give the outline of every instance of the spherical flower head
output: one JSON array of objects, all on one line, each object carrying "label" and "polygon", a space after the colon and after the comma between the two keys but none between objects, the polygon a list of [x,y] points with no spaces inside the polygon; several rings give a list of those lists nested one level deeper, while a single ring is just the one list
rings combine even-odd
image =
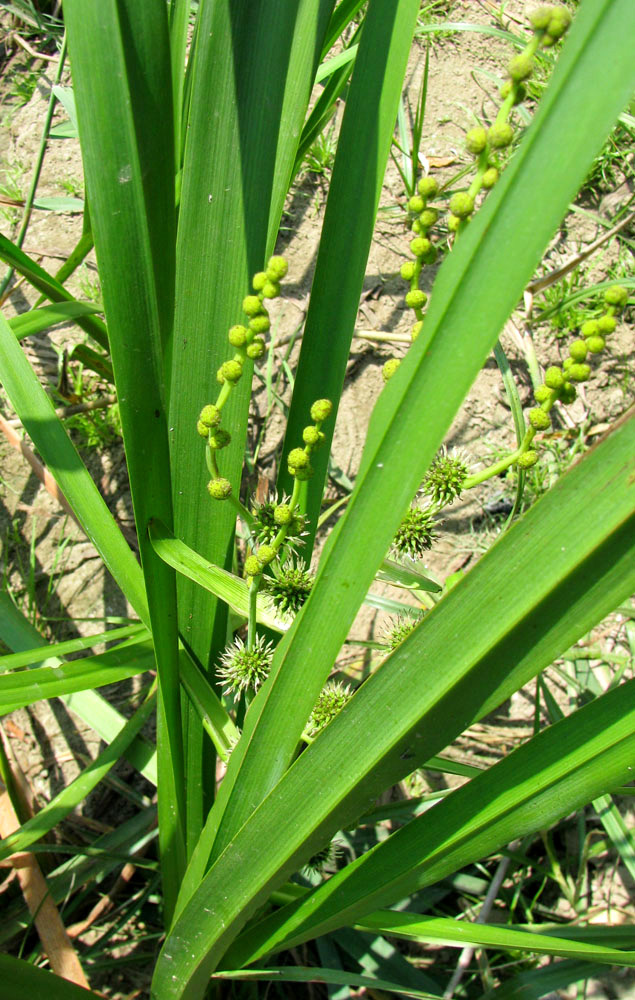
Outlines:
[{"label": "spherical flower head", "polygon": [[306,734],[313,739],[336,717],[352,696],[352,692],[348,686],[336,681],[329,681],[323,689],[305,727]]},{"label": "spherical flower head", "polygon": [[533,69],[533,62],[531,57],[523,52],[512,57],[509,62],[507,67],[509,75],[513,81],[520,82],[527,79],[531,76]]},{"label": "spherical flower head", "polygon": [[465,142],[467,150],[475,156],[480,154],[485,148],[487,144],[487,134],[485,128],[478,126],[469,130],[466,135]]},{"label": "spherical flower head", "polygon": [[422,488],[424,493],[431,498],[432,502],[438,505],[443,506],[450,504],[459,497],[469,473],[468,467],[461,454],[455,450],[449,454],[444,447],[434,460],[425,476]]},{"label": "spherical flower head", "polygon": [[279,527],[290,525],[294,516],[293,511],[290,505],[286,503],[284,503],[274,506],[273,515],[274,524]]},{"label": "spherical flower head", "polygon": [[382,368],[382,375],[384,382],[388,382],[394,375],[401,363],[400,359],[392,358],[385,362]]},{"label": "spherical flower head", "polygon": [[422,234],[422,228],[418,218],[415,218],[412,223],[411,230],[416,234]]},{"label": "spherical flower head", "polygon": [[336,870],[338,857],[342,852],[342,845],[335,841],[333,841],[311,856],[303,866],[302,873],[310,879],[311,875],[324,876],[328,871]]},{"label": "spherical flower head", "polygon": [[327,399],[319,399],[314,402],[311,407],[310,412],[311,419],[316,423],[320,424],[326,420],[330,415],[332,411],[333,405],[331,401]]},{"label": "spherical flower head", "polygon": [[545,384],[551,389],[557,390],[561,389],[565,381],[565,378],[561,369],[556,366],[550,366],[545,373]]},{"label": "spherical flower head", "polygon": [[244,298],[242,305],[243,312],[250,317],[256,316],[264,311],[264,308],[258,295],[249,295]]},{"label": "spherical flower head", "polygon": [[393,541],[392,548],[398,555],[416,560],[423,558],[424,553],[430,549],[436,537],[434,518],[430,510],[412,506],[409,510],[402,521]]},{"label": "spherical flower head", "polygon": [[527,469],[535,465],[538,460],[538,455],[536,451],[532,450],[528,450],[519,456],[516,463],[520,469]]},{"label": "spherical flower head", "polygon": [[533,28],[539,31],[546,30],[553,14],[553,7],[550,5],[542,5],[529,13],[529,20]]},{"label": "spherical flower head", "polygon": [[216,670],[216,675],[221,683],[224,694],[233,696],[234,700],[238,700],[243,693],[248,691],[255,693],[267,677],[270,670],[274,650],[272,642],[266,642],[263,636],[257,636],[252,649],[248,650],[242,639],[236,638],[233,643],[228,646],[221,657],[220,663]]},{"label": "spherical flower head", "polygon": [[303,448],[294,448],[289,452],[287,461],[290,467],[294,467],[296,469],[300,469],[307,468],[310,463],[309,456]]},{"label": "spherical flower head", "polygon": [[546,385],[539,385],[534,392],[534,397],[536,402],[540,404],[547,401],[551,399],[553,395],[553,390]]},{"label": "spherical flower head", "polygon": [[314,448],[319,446],[320,442],[320,431],[313,425],[309,425],[303,429],[303,433],[302,435],[304,443]]},{"label": "spherical flower head", "polygon": [[422,236],[419,236],[411,241],[410,246],[411,251],[415,257],[422,257],[429,249],[431,245],[430,241],[426,238]]},{"label": "spherical flower head", "polygon": [[551,419],[548,413],[540,407],[534,408],[529,411],[529,421],[532,427],[536,430],[546,430],[551,428]]},{"label": "spherical flower head", "polygon": [[209,404],[204,406],[199,416],[199,421],[207,428],[217,427],[220,423],[222,414],[219,408],[213,404]]},{"label": "spherical flower head", "polygon": [[563,362],[562,366],[565,373],[568,369],[574,362],[572,358],[571,357],[567,357]]},{"label": "spherical flower head", "polygon": [[232,491],[231,483],[225,478],[219,477],[209,481],[207,488],[209,493],[212,498],[220,500],[226,499],[231,495]]},{"label": "spherical flower head", "polygon": [[265,271],[261,271],[256,273],[253,278],[252,285],[253,289],[257,292],[261,292],[268,279],[268,277]]},{"label": "spherical flower head", "polygon": [[605,339],[601,336],[593,336],[586,339],[586,343],[589,353],[594,354],[600,353],[605,348]]},{"label": "spherical flower head", "polygon": [[423,321],[417,321],[412,328],[411,333],[411,341],[414,342],[419,335],[423,326]]},{"label": "spherical flower head", "polygon": [[219,450],[228,446],[231,441],[231,435],[228,431],[221,427],[217,427],[210,432],[209,439],[209,446],[214,450]]},{"label": "spherical flower head", "polygon": [[570,26],[572,19],[570,12],[564,7],[555,7],[546,29],[547,35],[554,39],[558,39],[564,35]]},{"label": "spherical flower head", "polygon": [[255,554],[259,564],[263,567],[270,564],[276,558],[276,551],[272,545],[265,543],[258,548]]},{"label": "spherical flower head", "polygon": [[262,568],[256,556],[248,556],[245,560],[245,576],[259,576],[262,572]]},{"label": "spherical flower head", "polygon": [[438,183],[435,178],[428,176],[424,176],[418,181],[417,189],[420,195],[425,199],[430,199],[435,197],[438,192]]},{"label": "spherical flower head", "polygon": [[414,631],[421,620],[421,615],[414,617],[407,615],[400,615],[394,624],[385,629],[385,636],[392,652]]},{"label": "spherical flower head", "polygon": [[628,299],[628,290],[622,286],[618,285],[614,285],[605,290],[603,298],[606,304],[614,307],[621,311],[627,303]]},{"label": "spherical flower head", "polygon": [[285,258],[279,255],[274,255],[269,259],[266,270],[267,278],[273,282],[280,282],[286,275],[288,271],[288,264]]},{"label": "spherical flower head", "polygon": [[581,362],[586,359],[588,351],[588,347],[584,339],[579,339],[572,342],[569,347],[569,355],[577,362]]},{"label": "spherical flower head", "polygon": [[569,381],[579,383],[588,381],[591,373],[591,369],[589,365],[584,363],[575,363],[567,368],[567,377]]},{"label": "spherical flower head", "polygon": [[451,198],[449,204],[449,209],[452,214],[460,219],[468,218],[474,210],[474,198],[467,192],[456,192]]},{"label": "spherical flower head", "polygon": [[405,281],[410,282],[414,276],[415,272],[415,265],[413,261],[409,261],[404,263],[401,267],[400,272],[401,278]]},{"label": "spherical flower head", "polygon": [[272,299],[278,297],[280,294],[280,287],[279,282],[267,281],[263,287],[261,292],[262,296],[266,299]]},{"label": "spherical flower head", "polygon": [[560,400],[567,405],[573,404],[577,396],[577,392],[576,388],[572,383],[567,381],[563,386],[560,392]]},{"label": "spherical flower head", "polygon": [[[425,208],[419,216],[419,222],[422,230],[426,230],[432,227],[437,221],[440,213],[434,208]],[[424,251],[424,255],[429,252],[430,246]]]},{"label": "spherical flower head", "polygon": [[242,375],[242,364],[236,360],[228,360],[222,364],[218,371],[217,376],[219,383],[229,382],[230,384],[234,384],[238,382]]},{"label": "spherical flower head", "polygon": [[514,96],[513,101],[513,105],[515,106],[523,102],[526,97],[526,89],[523,84],[511,80],[507,80],[501,85],[499,92],[502,100],[506,100],[512,91]]},{"label": "spherical flower head", "polygon": [[196,426],[197,432],[202,438],[207,438],[209,434],[209,428],[199,419]]},{"label": "spherical flower head", "polygon": [[598,332],[601,336],[605,337],[614,332],[617,326],[617,322],[614,316],[606,314],[600,317],[597,322],[598,326]]},{"label": "spherical flower head", "polygon": [[452,214],[448,215],[448,228],[450,232],[457,232],[461,224],[462,220],[459,216]]},{"label": "spherical flower head", "polygon": [[483,189],[490,189],[496,184],[499,178],[499,171],[494,167],[489,167],[483,175],[482,180]]},{"label": "spherical flower head", "polygon": [[266,594],[276,611],[284,617],[295,616],[306,601],[313,587],[314,577],[307,571],[305,563],[299,559],[296,564],[291,560],[287,560],[283,567],[276,569],[274,577],[266,577]]},{"label": "spherical flower head", "polygon": [[513,129],[509,123],[505,122],[504,123],[496,124],[490,127],[488,131],[488,138],[490,145],[494,148],[503,148],[509,146],[513,139]]},{"label": "spherical flower head", "polygon": [[269,316],[265,313],[262,313],[257,316],[253,317],[249,320],[249,330],[255,334],[261,334],[265,333],[269,330],[271,325]]},{"label": "spherical flower head", "polygon": [[415,288],[411,291],[406,293],[406,304],[409,309],[423,309],[423,308],[428,300],[428,297],[425,292],[422,292],[420,288]]},{"label": "spherical flower head", "polygon": [[413,195],[409,200],[407,205],[408,211],[413,214],[417,215],[422,212],[425,207],[425,203],[423,198],[419,195]]},{"label": "spherical flower head", "polygon": [[251,512],[254,519],[251,528],[252,536],[260,543],[269,544],[273,542],[282,526],[287,526],[285,545],[293,547],[302,543],[301,538],[305,525],[302,515],[291,510],[286,497],[279,505],[275,494],[262,502],[252,502]]},{"label": "spherical flower head", "polygon": [[244,347],[247,341],[248,333],[247,328],[242,325],[233,325],[228,332],[228,340],[231,345],[238,348]]},{"label": "spherical flower head", "polygon": [[422,258],[423,263],[430,265],[434,264],[437,258],[438,254],[438,250],[437,246],[431,243],[429,248],[424,254]]},{"label": "spherical flower head", "polygon": [[266,349],[264,339],[257,337],[247,346],[246,351],[247,356],[252,360],[256,360],[262,357],[265,353]]},{"label": "spherical flower head", "polygon": [[599,321],[595,320],[587,320],[581,325],[580,332],[583,337],[595,336],[600,333]]}]

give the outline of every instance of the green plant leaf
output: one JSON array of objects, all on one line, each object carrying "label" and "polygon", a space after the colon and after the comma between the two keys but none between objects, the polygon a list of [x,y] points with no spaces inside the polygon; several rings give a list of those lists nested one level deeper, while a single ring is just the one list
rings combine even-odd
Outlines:
[{"label": "green plant leaf", "polygon": [[48,971],[32,965],[25,961],[9,955],[0,954],[0,972],[4,985],[3,990],[9,988],[12,992],[4,995],[16,997],[28,997],[32,1000],[87,1000],[91,998],[95,1000],[100,1000],[100,995],[59,977]]},{"label": "green plant leaf", "polygon": [[304,968],[300,966],[274,967],[268,969],[257,969],[226,971],[215,974],[212,981],[219,980],[265,981],[278,982],[317,983],[363,987],[372,990],[382,990],[421,1000],[441,1000],[440,995],[414,989],[408,986],[383,979],[349,972],[341,969],[317,968]]},{"label": "green plant leaf", "polygon": [[79,302],[73,300],[30,310],[9,319],[9,325],[13,330],[18,340],[44,331],[55,325],[68,322],[79,317],[96,314],[102,311],[99,306],[89,303]]}]

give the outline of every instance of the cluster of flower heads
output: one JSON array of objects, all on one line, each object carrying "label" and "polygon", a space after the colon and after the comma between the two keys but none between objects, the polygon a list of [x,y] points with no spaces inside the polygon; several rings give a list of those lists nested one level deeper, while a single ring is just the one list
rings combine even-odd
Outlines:
[{"label": "cluster of flower heads", "polygon": [[217,379],[221,387],[216,403],[204,406],[198,418],[197,431],[207,442],[206,460],[212,477],[207,485],[211,498],[223,500],[231,496],[232,488],[229,480],[220,475],[216,453],[231,443],[231,433],[221,426],[223,408],[233,388],[242,376],[246,359],[254,360],[262,357],[266,349],[263,336],[270,328],[270,320],[265,301],[280,296],[280,283],[286,274],[288,267],[286,260],[280,256],[272,256],[265,270],[254,275],[253,284],[254,294],[247,295],[243,301],[242,307],[247,319],[247,325],[239,324],[232,326],[228,333],[229,344],[234,348],[234,356],[223,362],[217,372]]}]

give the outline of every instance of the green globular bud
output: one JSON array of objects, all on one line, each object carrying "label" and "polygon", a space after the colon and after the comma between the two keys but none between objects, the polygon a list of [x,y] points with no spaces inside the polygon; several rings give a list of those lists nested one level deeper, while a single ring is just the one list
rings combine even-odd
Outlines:
[{"label": "green globular bud", "polygon": [[563,362],[562,366],[565,372],[574,364],[574,360],[570,357],[567,357]]},{"label": "green globular bud", "polygon": [[258,559],[255,555],[251,555],[245,560],[244,569],[246,576],[253,577],[260,575],[262,567]]},{"label": "green globular bud", "polygon": [[207,438],[209,434],[209,428],[199,419],[196,426],[197,432],[202,438]]},{"label": "green globular bud", "polygon": [[266,333],[270,328],[271,323],[268,314],[264,313],[254,317],[249,320],[249,329],[252,333],[257,334]]},{"label": "green globular bud", "polygon": [[247,356],[251,359],[255,360],[261,358],[264,354],[266,349],[264,340],[261,338],[256,338],[247,346],[246,350]]},{"label": "green globular bud", "polygon": [[588,351],[588,347],[584,340],[577,340],[572,342],[569,348],[569,355],[577,362],[581,362],[586,359]]},{"label": "green globular bud", "polygon": [[266,272],[262,271],[256,273],[253,278],[252,283],[252,288],[257,292],[261,292],[268,279]]},{"label": "green globular bud", "polygon": [[433,244],[431,244],[430,247],[423,256],[422,259],[424,263],[430,265],[434,264],[437,258],[438,252],[437,247]]},{"label": "green globular bud", "polygon": [[586,343],[588,350],[591,354],[598,354],[605,348],[605,339],[601,336],[594,336],[587,338]]},{"label": "green globular bud", "polygon": [[416,234],[422,234],[422,228],[418,218],[417,218],[412,221],[411,230]]},{"label": "green globular bud", "polygon": [[488,131],[488,138],[490,145],[494,148],[503,148],[509,146],[513,139],[513,129],[509,123],[506,122],[493,125]]},{"label": "green globular bud", "polygon": [[382,369],[382,375],[384,382],[388,382],[396,372],[401,362],[396,358],[390,358],[384,365]]},{"label": "green globular bud", "polygon": [[262,566],[268,565],[270,563],[276,558],[276,550],[270,545],[264,544],[259,547],[255,554],[258,562]]},{"label": "green globular bud", "polygon": [[414,276],[415,272],[415,264],[411,261],[404,263],[401,267],[400,272],[401,278],[405,281],[411,281]]},{"label": "green globular bud", "polygon": [[419,223],[423,230],[427,230],[437,222],[439,215],[438,211],[433,208],[427,208],[423,210],[419,216]]},{"label": "green globular bud", "polygon": [[510,59],[507,67],[509,75],[514,82],[520,82],[527,79],[531,76],[533,69],[533,65],[531,57],[524,53],[516,55]]},{"label": "green globular bud", "polygon": [[617,326],[617,322],[614,316],[610,315],[604,315],[597,320],[599,334],[603,336],[607,336],[614,332]]},{"label": "green globular bud", "polygon": [[267,265],[266,273],[269,281],[276,282],[280,282],[286,275],[288,271],[288,264],[285,258],[279,255],[275,255],[270,258]]},{"label": "green globular bud", "polygon": [[502,99],[506,100],[509,94],[513,92],[513,106],[517,105],[523,102],[527,95],[526,89],[522,83],[517,83],[511,80],[507,80],[500,88],[499,92]]},{"label": "green globular bud", "polygon": [[413,309],[421,309],[427,303],[427,296],[425,292],[415,289],[407,293],[405,297],[406,306]]},{"label": "green globular bud", "polygon": [[294,448],[289,453],[287,461],[290,469],[301,469],[306,468],[310,465],[309,456],[303,448]]},{"label": "green globular bud", "polygon": [[575,363],[567,368],[567,377],[570,381],[578,383],[588,381],[591,373],[591,369],[589,365],[584,363]]},{"label": "green globular bud", "polygon": [[560,390],[565,383],[565,379],[562,370],[556,366],[550,366],[545,373],[545,384],[549,389]]},{"label": "green globular bud", "polygon": [[238,348],[244,347],[247,341],[248,333],[247,328],[241,325],[236,325],[231,327],[228,333],[228,340],[231,345]]},{"label": "green globular bud", "polygon": [[551,399],[553,395],[553,390],[546,385],[539,385],[534,392],[534,397],[537,403],[539,404]]},{"label": "green globular bud", "polygon": [[482,184],[485,189],[491,189],[495,185],[499,178],[499,171],[494,167],[489,167],[482,176]]},{"label": "green globular bud", "polygon": [[218,407],[212,404],[204,406],[199,416],[199,421],[208,428],[218,426],[221,420],[221,412]]},{"label": "green globular bud", "polygon": [[452,214],[460,219],[468,218],[472,213],[474,209],[474,198],[467,192],[456,192],[451,198],[449,204],[449,209]]},{"label": "green globular bud", "polygon": [[242,308],[246,315],[251,317],[257,315],[263,311],[263,307],[259,296],[255,295],[249,295],[244,298],[242,305]]},{"label": "green globular bud", "polygon": [[231,435],[228,431],[221,427],[219,427],[211,431],[209,439],[209,446],[214,450],[219,450],[228,446],[231,441]]},{"label": "green globular bud", "polygon": [[411,341],[413,342],[416,340],[420,333],[423,325],[423,321],[417,321],[412,328],[411,333]]},{"label": "green globular bud", "polygon": [[568,29],[571,23],[572,18],[570,13],[565,7],[556,7],[553,11],[551,18],[546,29],[548,36],[555,39],[562,37]]},{"label": "green globular bud", "polygon": [[460,226],[462,219],[456,215],[450,214],[448,218],[448,228],[450,232],[457,232]]},{"label": "green globular bud", "polygon": [[228,360],[222,364],[217,373],[217,378],[220,383],[228,382],[231,384],[238,382],[242,374],[242,364],[235,360]]},{"label": "green globular bud", "polygon": [[583,337],[595,336],[600,333],[600,328],[598,320],[587,320],[581,325],[580,332]]},{"label": "green globular bud", "polygon": [[560,393],[560,398],[562,402],[568,405],[574,402],[577,396],[577,391],[574,385],[566,381]]},{"label": "green globular bud", "polygon": [[430,250],[431,243],[426,237],[419,236],[411,241],[410,248],[415,257],[421,257]]},{"label": "green globular bud", "polygon": [[536,430],[548,430],[551,426],[551,420],[549,415],[546,411],[539,407],[538,408],[534,408],[529,411],[529,421],[532,427]]},{"label": "green globular bud", "polygon": [[311,424],[303,429],[302,437],[305,444],[314,447],[320,446],[320,433],[316,427]]},{"label": "green globular bud", "polygon": [[538,462],[538,455],[536,451],[532,450],[528,450],[518,457],[516,464],[522,469],[526,469],[530,468]]},{"label": "green globular bud", "polygon": [[545,30],[548,26],[551,20],[553,13],[553,7],[550,5],[542,5],[529,13],[529,20],[533,28],[540,31]]},{"label": "green globular bud", "polygon": [[625,306],[628,300],[628,293],[627,289],[619,285],[614,285],[605,290],[603,298],[607,305],[611,305],[620,310]]},{"label": "green globular bud", "polygon": [[487,144],[487,132],[482,126],[478,126],[471,129],[467,132],[465,140],[466,147],[469,152],[475,156],[480,154],[485,148]]},{"label": "green globular bud", "polygon": [[548,48],[554,46],[558,40],[552,36],[545,32],[542,37],[541,43],[544,48]]},{"label": "green globular bud", "polygon": [[292,471],[289,467],[289,471],[292,476],[299,481],[306,481],[310,479],[314,474],[314,470],[312,466],[308,465],[307,467],[300,469],[294,468]]},{"label": "green globular bud", "polygon": [[418,181],[417,190],[421,196],[426,199],[434,198],[438,192],[438,183],[435,178],[428,176],[424,176]]},{"label": "green globular bud", "polygon": [[273,514],[275,524],[280,527],[289,525],[292,522],[294,515],[290,505],[286,504],[280,504],[275,507]]},{"label": "green globular bud", "polygon": [[419,195],[413,195],[409,200],[407,204],[408,211],[413,214],[417,215],[422,212],[425,207],[425,203],[423,198]]},{"label": "green globular bud", "polygon": [[327,419],[330,415],[333,407],[331,401],[327,399],[319,399],[312,404],[310,411],[311,419],[316,423],[321,423]]},{"label": "green globular bud", "polygon": [[231,483],[226,478],[220,477],[209,481],[207,488],[209,493],[212,498],[220,500],[226,499],[231,495],[232,491]]},{"label": "green globular bud", "polygon": [[265,299],[272,299],[278,297],[280,294],[280,286],[278,282],[267,281],[263,287],[261,293]]}]

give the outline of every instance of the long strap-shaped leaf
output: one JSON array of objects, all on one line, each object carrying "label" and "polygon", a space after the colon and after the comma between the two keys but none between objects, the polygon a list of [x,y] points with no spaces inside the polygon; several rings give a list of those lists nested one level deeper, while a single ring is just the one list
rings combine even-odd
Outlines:
[{"label": "long strap-shaped leaf", "polygon": [[169,350],[173,326],[175,250],[174,138],[170,52],[166,4],[155,0],[140,5],[132,0],[108,0],[88,7],[80,0],[70,0],[65,10],[86,179],[91,196],[91,215],[100,270],[141,559],[144,571],[159,678],[157,714],[160,830],[166,911],[168,916],[185,860],[184,793],[175,572],[156,556],[147,537],[147,524],[153,515],[171,526],[172,514],[164,356]]},{"label": "long strap-shaped leaf", "polygon": [[[592,157],[635,84],[630,47],[623,34],[626,24],[635,24],[635,9],[629,0],[601,0],[583,6],[533,124],[502,179],[440,270],[424,330],[375,407],[363,460],[351,502],[325,548],[315,589],[290,630],[278,646],[269,679],[249,709],[241,742],[233,754],[209,828],[210,837],[202,837],[196,872],[204,870],[221,807],[225,808],[216,839],[216,852],[226,845],[290,763],[303,728],[373,576],[426,469],[555,228],[585,174]],[[610,47],[612,56],[601,94],[594,83],[596,67]],[[595,515],[586,507],[582,532]]]},{"label": "long strap-shaped leaf", "polygon": [[[370,929],[390,933],[391,920],[381,915],[363,920],[375,907],[392,903],[483,857],[514,838],[546,827],[568,812],[590,801],[601,789],[610,790],[627,777],[635,751],[635,681],[630,681],[546,730],[444,800],[437,807],[398,830],[393,836],[355,861],[299,903],[290,905],[244,935],[243,951],[237,942],[236,952],[225,959],[234,967],[253,962],[262,953],[293,945],[359,919]],[[627,956],[625,964],[635,964],[635,956]],[[619,962],[619,953],[614,952],[614,961]],[[398,927],[399,915],[391,922]],[[589,949],[589,960],[596,958]]]},{"label": "long strap-shaped leaf", "polygon": [[[217,962],[246,917],[280,881],[320,847],[341,827],[363,812],[385,787],[402,777],[437,752],[480,715],[491,700],[496,703],[546,665],[635,587],[632,481],[635,447],[634,417],[590,453],[514,526],[449,594],[367,682],[321,736],[298,759],[216,861],[188,903],[184,892],[157,971],[158,982],[178,970],[179,988],[196,981]],[[595,511],[587,532],[569,529],[580,508]],[[285,837],[276,841],[274,831],[284,816]],[[226,899],[223,886],[232,884],[232,896]],[[485,601],[493,614],[483,615]]]}]

